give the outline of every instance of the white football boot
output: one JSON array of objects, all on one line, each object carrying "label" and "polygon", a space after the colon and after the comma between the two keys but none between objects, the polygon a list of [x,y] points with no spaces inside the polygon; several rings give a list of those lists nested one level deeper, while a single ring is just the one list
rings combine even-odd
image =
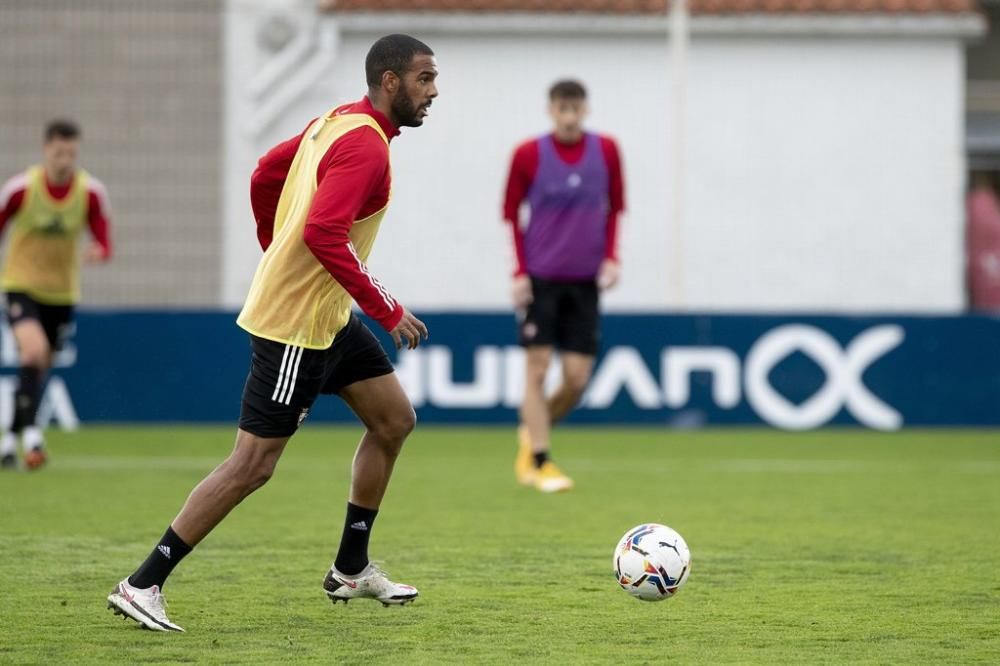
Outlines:
[{"label": "white football boot", "polygon": [[159,631],[171,631],[184,632],[183,628],[173,623],[167,618],[165,610],[166,602],[157,585],[146,589],[139,589],[129,584],[127,578],[118,584],[114,590],[107,598],[108,608],[113,610],[116,615],[123,615],[123,619],[128,618],[134,619],[147,629]]},{"label": "white football boot", "polygon": [[323,581],[323,589],[334,604],[342,601],[346,604],[350,599],[361,598],[369,598],[378,600],[385,606],[412,603],[418,595],[417,589],[411,586],[395,583],[389,580],[386,573],[370,562],[365,569],[356,575],[350,576],[339,573],[333,565]]}]

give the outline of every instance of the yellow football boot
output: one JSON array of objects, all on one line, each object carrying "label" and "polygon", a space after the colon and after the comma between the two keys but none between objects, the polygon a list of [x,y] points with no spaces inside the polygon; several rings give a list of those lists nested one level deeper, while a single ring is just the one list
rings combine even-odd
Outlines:
[{"label": "yellow football boot", "polygon": [[534,464],[534,459],[529,435],[526,427],[522,425],[518,429],[518,449],[515,461],[515,473],[518,483],[523,485],[530,486],[534,484],[537,471]]},{"label": "yellow football boot", "polygon": [[573,481],[567,476],[551,461],[546,461],[536,472],[534,479],[534,484],[535,488],[542,492],[549,493],[563,492],[572,489],[573,485]]}]

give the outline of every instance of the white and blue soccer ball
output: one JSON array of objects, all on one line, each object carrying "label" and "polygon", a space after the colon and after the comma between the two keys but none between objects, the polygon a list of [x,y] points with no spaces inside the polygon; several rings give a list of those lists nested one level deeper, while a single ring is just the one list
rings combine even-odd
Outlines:
[{"label": "white and blue soccer ball", "polygon": [[633,596],[644,601],[659,601],[672,597],[688,578],[691,567],[690,551],[684,539],[674,530],[661,524],[649,523],[640,525],[630,530],[621,538],[614,552],[613,564],[616,577],[621,588]]}]

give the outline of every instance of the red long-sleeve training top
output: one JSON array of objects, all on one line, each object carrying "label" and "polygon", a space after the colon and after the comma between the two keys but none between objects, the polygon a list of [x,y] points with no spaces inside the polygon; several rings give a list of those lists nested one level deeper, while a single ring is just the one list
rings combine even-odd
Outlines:
[{"label": "red long-sleeve training top", "polygon": [[[403,315],[403,308],[357,259],[350,241],[349,233],[354,222],[368,217],[385,207],[390,197],[391,179],[388,151],[384,141],[372,127],[363,126],[348,132],[333,143],[317,168],[317,189],[309,211],[303,237],[308,248],[330,274],[351,296],[362,310],[389,332],[396,327]],[[261,158],[251,178],[250,199],[257,226],[257,238],[265,251],[272,241],[275,215],[283,186],[305,130],[301,134],[274,147]],[[399,130],[365,98],[338,108],[335,113],[363,113],[371,116],[390,140],[399,134]]]}]

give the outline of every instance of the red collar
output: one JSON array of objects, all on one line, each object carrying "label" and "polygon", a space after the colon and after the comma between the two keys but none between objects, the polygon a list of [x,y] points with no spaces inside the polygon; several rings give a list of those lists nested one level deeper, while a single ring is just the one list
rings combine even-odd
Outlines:
[{"label": "red collar", "polygon": [[381,112],[375,109],[368,97],[366,96],[354,103],[339,108],[336,113],[363,113],[369,115],[376,121],[388,140],[390,140],[400,134],[399,129]]},{"label": "red collar", "polygon": [[73,185],[76,179],[76,175],[75,170],[73,175],[65,184],[59,185],[53,184],[49,179],[44,167],[42,167],[42,172],[44,185],[51,197],[56,200],[62,200],[67,196]]}]

